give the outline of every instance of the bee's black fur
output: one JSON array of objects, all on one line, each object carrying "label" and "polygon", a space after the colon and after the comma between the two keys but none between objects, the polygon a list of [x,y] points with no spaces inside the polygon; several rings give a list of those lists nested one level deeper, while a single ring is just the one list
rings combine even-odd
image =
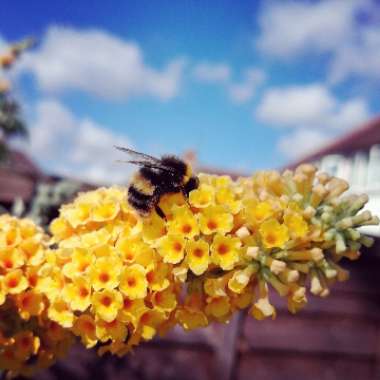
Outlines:
[{"label": "bee's black fur", "polygon": [[127,162],[140,166],[139,174],[147,183],[147,188],[151,187],[151,195],[146,193],[135,186],[133,182],[130,185],[128,191],[128,202],[138,212],[145,215],[155,208],[159,216],[165,218],[164,214],[158,205],[161,196],[165,194],[182,192],[185,197],[188,197],[189,193],[199,186],[199,179],[195,175],[188,179],[188,165],[182,160],[175,156],[164,156],[160,159],[126,148],[116,147],[119,149],[131,155],[136,159]]}]

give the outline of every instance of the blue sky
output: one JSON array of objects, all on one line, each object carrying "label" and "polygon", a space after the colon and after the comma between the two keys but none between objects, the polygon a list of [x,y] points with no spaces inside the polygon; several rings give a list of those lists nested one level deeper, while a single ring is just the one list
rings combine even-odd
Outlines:
[{"label": "blue sky", "polygon": [[157,155],[169,152],[180,154],[189,149],[195,149],[200,165],[248,172],[262,168],[279,167],[329,142],[377,114],[380,103],[380,6],[371,0],[277,1],[99,1],[29,1],[2,0],[0,34],[3,46],[26,35],[35,35],[39,40],[38,47],[25,55],[10,73],[30,127],[32,139],[25,148],[47,170],[100,182],[105,180],[119,182],[125,179],[126,172],[113,162],[121,156],[112,149],[112,144],[121,143]]}]

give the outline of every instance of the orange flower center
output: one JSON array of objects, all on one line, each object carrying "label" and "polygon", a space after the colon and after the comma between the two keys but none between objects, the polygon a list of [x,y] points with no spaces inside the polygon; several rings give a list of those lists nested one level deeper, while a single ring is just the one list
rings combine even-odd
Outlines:
[{"label": "orange flower center", "polygon": [[213,220],[212,219],[208,221],[207,226],[210,230],[213,230],[217,228],[217,223]]},{"label": "orange flower center", "polygon": [[226,244],[221,244],[218,248],[218,253],[221,255],[225,255],[227,252],[228,254],[229,248]]},{"label": "orange flower center", "polygon": [[80,297],[84,298],[88,296],[89,294],[89,293],[88,289],[84,287],[80,287],[79,292]]},{"label": "orange flower center", "polygon": [[274,234],[270,233],[266,236],[266,239],[267,243],[271,244],[275,244],[277,239],[276,240],[276,236]]},{"label": "orange flower center", "polygon": [[191,225],[187,224],[184,224],[182,227],[182,232],[186,234],[191,232],[192,230],[192,229]]},{"label": "orange flower center", "polygon": [[102,272],[101,274],[100,272],[99,279],[100,281],[104,283],[108,282],[110,279],[110,277],[108,273],[104,272]]},{"label": "orange flower center", "polygon": [[19,282],[17,278],[10,278],[7,283],[8,287],[10,288],[14,288],[18,286]]},{"label": "orange flower center", "polygon": [[13,261],[10,259],[5,259],[3,263],[4,263],[4,267],[8,269],[13,268]]},{"label": "orange flower center", "polygon": [[107,296],[104,296],[101,300],[101,302],[104,306],[109,307],[111,305],[112,301],[111,297]]},{"label": "orange flower center", "polygon": [[137,283],[136,279],[134,277],[130,277],[129,279],[128,277],[127,283],[129,287],[135,287]]},{"label": "orange flower center", "polygon": [[173,249],[178,252],[180,252],[182,250],[182,246],[181,243],[177,242],[176,241],[173,245]]},{"label": "orange flower center", "polygon": [[198,248],[196,248],[193,252],[194,256],[195,256],[199,258],[201,258],[203,256],[204,252],[202,249]]},{"label": "orange flower center", "polygon": [[28,279],[30,286],[35,287],[37,283],[37,276],[35,275],[30,275]]}]

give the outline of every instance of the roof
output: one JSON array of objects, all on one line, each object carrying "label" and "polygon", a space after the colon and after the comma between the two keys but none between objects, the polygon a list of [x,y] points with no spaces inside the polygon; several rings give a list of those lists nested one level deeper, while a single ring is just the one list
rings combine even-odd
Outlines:
[{"label": "roof", "polygon": [[292,168],[297,166],[302,163],[315,161],[324,156],[331,154],[346,154],[348,155],[355,151],[362,150],[366,150],[373,145],[380,142],[380,116],[357,128],[350,132],[339,138],[330,144],[303,157],[297,161],[290,164],[288,167]]}]

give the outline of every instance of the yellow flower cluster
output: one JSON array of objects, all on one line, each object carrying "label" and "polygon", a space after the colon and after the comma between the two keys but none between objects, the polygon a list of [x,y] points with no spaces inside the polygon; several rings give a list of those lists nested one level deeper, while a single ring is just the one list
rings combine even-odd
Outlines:
[{"label": "yellow flower cluster", "polygon": [[[361,234],[356,227],[379,223],[368,211],[362,211],[368,196],[342,195],[349,187],[345,181],[320,173],[311,165],[302,165],[294,171],[277,172],[267,171],[233,181],[228,176],[199,175],[200,185],[186,200],[181,193],[162,196],[159,205],[166,218],[162,218],[154,211],[141,218],[127,202],[127,189],[118,187],[104,188],[81,194],[70,204],[62,206],[59,217],[50,224],[51,237],[47,248],[46,236],[30,222],[5,216],[0,219],[0,252],[1,286],[0,328],[4,338],[0,343],[0,354],[7,355],[10,347],[18,347],[18,334],[24,334],[33,343],[27,350],[27,362],[42,347],[54,347],[53,352],[61,352],[60,347],[68,347],[71,335],[76,335],[88,349],[96,346],[101,354],[108,351],[121,356],[143,340],[151,340],[156,333],[163,334],[178,323],[186,330],[207,326],[212,321],[227,322],[236,310],[249,308],[249,313],[258,320],[276,316],[276,311],[269,298],[271,288],[287,300],[289,311],[295,313],[307,304],[307,287],[313,295],[324,297],[329,294],[329,287],[333,282],[346,280],[349,273],[338,265],[342,258],[357,259],[361,245],[370,246],[373,240]],[[19,320],[27,322],[37,320],[48,336],[53,326],[66,335],[65,343],[57,345],[43,343],[44,339],[33,330],[11,328],[11,334],[4,334],[10,322],[1,323],[8,300],[17,309]]]},{"label": "yellow flower cluster", "polygon": [[120,355],[128,351],[141,340],[151,340],[156,333],[166,330],[174,318],[174,312],[177,306],[180,288],[175,284],[172,263],[165,260],[153,246],[158,237],[166,233],[164,221],[156,215],[143,221],[127,204],[126,189],[113,187],[81,194],[72,204],[63,206],[59,217],[52,222],[51,229],[53,240],[58,246],[46,268],[48,277],[44,290],[50,304],[48,311],[49,318],[79,336],[84,345],[88,348],[100,345],[100,352],[110,351]]},{"label": "yellow flower cluster", "polygon": [[35,369],[47,367],[66,351],[71,341],[70,334],[57,324],[47,319],[47,300],[43,292],[43,275],[41,271],[46,263],[48,238],[41,229],[34,225],[32,221],[25,219],[20,220],[3,214],[0,218],[0,368],[7,370],[14,375],[20,374],[25,375],[31,374]]}]

